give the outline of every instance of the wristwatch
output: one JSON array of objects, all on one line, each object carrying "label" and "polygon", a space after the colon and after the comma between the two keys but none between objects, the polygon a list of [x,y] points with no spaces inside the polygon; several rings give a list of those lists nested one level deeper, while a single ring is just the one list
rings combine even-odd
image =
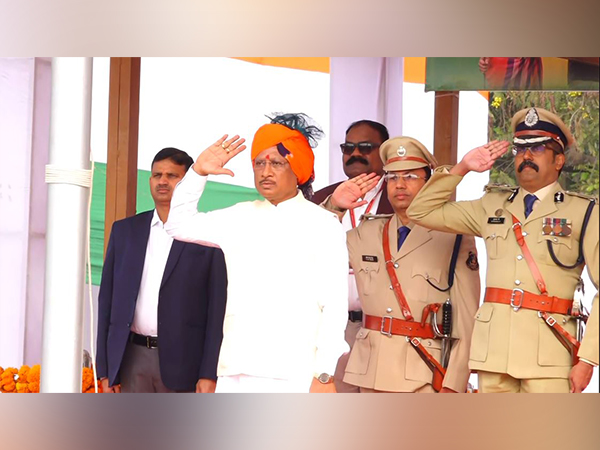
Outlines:
[{"label": "wristwatch", "polygon": [[317,378],[318,381],[323,384],[328,384],[333,382],[333,376],[326,373],[321,373]]}]

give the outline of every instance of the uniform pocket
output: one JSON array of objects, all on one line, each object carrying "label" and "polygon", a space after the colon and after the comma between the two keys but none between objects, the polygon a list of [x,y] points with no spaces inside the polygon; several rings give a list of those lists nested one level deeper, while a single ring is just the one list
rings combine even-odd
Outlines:
[{"label": "uniform pocket", "polygon": [[361,328],[359,332],[357,333],[355,342],[352,348],[346,368],[346,372],[349,373],[363,375],[367,373],[371,352],[371,345],[369,337],[371,330],[367,329]]},{"label": "uniform pocket", "polygon": [[380,269],[380,263],[368,262],[364,262],[360,265],[358,275],[359,281],[362,285],[362,294],[367,296],[372,294],[374,287],[375,280]]},{"label": "uniform pocket", "polygon": [[[572,366],[572,358],[570,353],[554,334],[549,326],[541,319],[540,320],[538,326],[539,337],[538,344],[538,364],[541,366]],[[563,316],[556,314],[551,316],[572,335],[573,335],[572,330],[562,323]]]},{"label": "uniform pocket", "polygon": [[541,231],[538,237],[538,242],[542,255],[542,260],[553,265],[554,265],[548,246],[550,242],[553,252],[560,262],[566,265],[571,265],[576,262],[579,252],[579,245],[574,245],[574,240],[572,236],[558,236],[544,235]]},{"label": "uniform pocket", "polygon": [[498,259],[504,257],[507,249],[507,244],[508,234],[512,227],[504,225],[489,225],[484,230],[483,236],[485,241],[487,253],[490,259]]},{"label": "uniform pocket", "polygon": [[483,303],[475,315],[475,322],[472,336],[470,352],[470,359],[476,361],[485,362],[487,358],[488,352],[491,321],[494,309],[493,305],[489,303]]},{"label": "uniform pocket", "polygon": [[428,280],[435,284],[437,287],[441,283],[442,273],[442,269],[438,267],[438,268],[413,265],[411,274],[412,278],[418,277],[422,277],[423,279]]},{"label": "uniform pocket", "polygon": [[[408,348],[406,357],[405,374],[406,379],[408,380],[432,383],[433,377],[433,372],[421,357],[415,348],[409,343],[407,343]],[[441,340],[422,339],[421,343],[427,352],[437,361],[441,363]]]}]

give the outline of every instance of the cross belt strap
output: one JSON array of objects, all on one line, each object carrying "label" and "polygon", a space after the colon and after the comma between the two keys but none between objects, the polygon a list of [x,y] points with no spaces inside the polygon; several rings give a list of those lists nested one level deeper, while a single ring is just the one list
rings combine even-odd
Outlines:
[{"label": "cross belt strap", "polygon": [[523,255],[534,278],[537,286],[541,293],[545,295],[547,294],[547,288],[540,271],[525,241],[522,231],[522,225],[514,215],[512,215],[513,227],[512,227],[516,237],[518,243],[521,248]]},{"label": "cross belt strap", "polygon": [[436,337],[433,328],[430,324],[422,324],[418,322],[399,319],[388,316],[380,317],[363,314],[363,327],[371,330],[380,331],[381,333],[389,336],[394,335],[404,336],[412,338],[417,337],[417,338],[432,339]]},{"label": "cross belt strap", "polygon": [[572,356],[573,361],[573,365],[577,364],[579,360],[577,355],[580,345],[580,343],[560,325],[557,322],[552,316],[545,312],[539,312],[539,315],[550,328],[561,344],[569,351]]},{"label": "cross belt strap", "polygon": [[412,337],[414,338],[407,339],[433,373],[432,387],[437,393],[442,389],[444,377],[445,377],[446,371],[443,367],[425,348],[421,343],[419,339]]},{"label": "cross belt strap", "polygon": [[521,308],[534,310],[549,313],[554,313],[566,315],[570,315],[573,302],[573,300],[566,299],[545,295],[535,294],[519,289],[514,290],[490,287],[487,287],[484,302],[505,304],[510,306],[517,310]]},{"label": "cross belt strap", "polygon": [[391,219],[386,222],[383,231],[383,249],[386,268],[395,294],[401,309],[403,315],[406,320],[412,321],[413,317],[406,299],[402,291],[401,286],[396,275],[394,265],[391,254],[389,239],[389,230]]}]

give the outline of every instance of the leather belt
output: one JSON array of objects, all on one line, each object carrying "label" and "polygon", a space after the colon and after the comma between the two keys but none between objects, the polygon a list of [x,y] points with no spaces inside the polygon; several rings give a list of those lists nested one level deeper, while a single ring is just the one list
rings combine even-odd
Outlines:
[{"label": "leather belt", "polygon": [[363,316],[363,312],[359,310],[357,311],[349,311],[348,314],[348,320],[351,322],[362,322]]},{"label": "leather belt", "polygon": [[436,337],[433,328],[430,324],[423,324],[413,321],[408,321],[391,317],[392,316],[377,317],[364,314],[363,319],[363,327],[369,329],[379,331],[383,334],[390,336],[395,335],[405,336],[415,338],[433,339]]},{"label": "leather belt", "polygon": [[543,312],[570,315],[573,302],[573,300],[565,299],[543,295],[535,294],[519,289],[506,289],[490,287],[486,289],[485,302],[505,304],[510,305],[516,311],[521,308],[534,310]]},{"label": "leather belt", "polygon": [[158,336],[146,336],[131,332],[129,337],[129,341],[137,345],[143,346],[149,348],[158,348]]}]

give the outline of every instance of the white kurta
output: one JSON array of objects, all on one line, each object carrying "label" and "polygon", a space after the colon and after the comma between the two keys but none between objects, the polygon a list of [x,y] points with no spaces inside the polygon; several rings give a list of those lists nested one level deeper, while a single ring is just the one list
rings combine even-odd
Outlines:
[{"label": "white kurta", "polygon": [[206,213],[197,213],[197,205],[207,180],[190,169],[174,191],[169,217],[164,229],[177,240],[205,244],[209,241],[220,246],[225,253],[228,275],[228,295],[223,338],[217,374],[222,376],[246,375],[287,380],[310,380],[315,374],[326,373],[333,374],[339,356],[349,350],[343,336],[347,320],[347,281],[348,259],[345,233],[336,216],[306,200],[301,194],[276,206],[267,201],[244,202],[225,209]]}]

